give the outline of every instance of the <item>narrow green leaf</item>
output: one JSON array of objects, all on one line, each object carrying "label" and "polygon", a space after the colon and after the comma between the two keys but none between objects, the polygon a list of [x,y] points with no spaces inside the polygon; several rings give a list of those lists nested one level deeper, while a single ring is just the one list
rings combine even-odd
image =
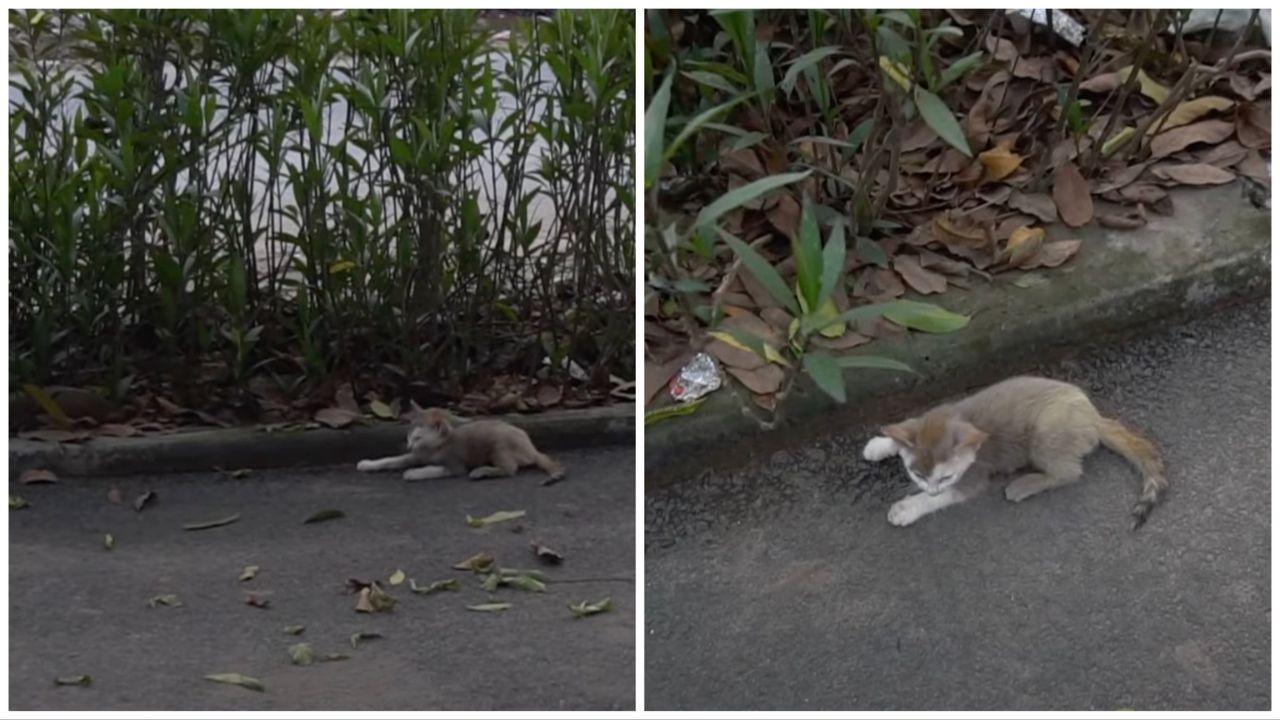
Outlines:
[{"label": "narrow green leaf", "polygon": [[888,258],[879,244],[864,236],[857,236],[855,251],[858,257],[866,260],[882,268],[889,268],[889,263]]},{"label": "narrow green leaf", "polygon": [[689,121],[672,142],[665,149],[662,154],[662,161],[668,161],[688,138],[700,130],[709,122],[718,116],[726,112],[735,106],[751,98],[750,94],[745,94],[705,111]]},{"label": "narrow green leaf", "polygon": [[816,65],[824,59],[841,52],[840,47],[828,46],[818,48],[808,52],[797,59],[790,65],[779,86],[785,94],[790,95],[800,74],[807,69]]},{"label": "narrow green leaf", "polygon": [[915,104],[921,116],[929,126],[947,143],[968,157],[972,157],[972,153],[962,130],[953,113],[937,95],[917,85],[914,90],[914,96]]},{"label": "narrow green leaf", "polygon": [[645,129],[645,167],[644,186],[647,190],[656,180],[660,171],[663,156],[664,135],[670,99],[673,75],[669,72],[655,94],[646,112]]},{"label": "narrow green leaf", "polygon": [[836,357],[836,363],[843,368],[862,368],[895,370],[916,373],[911,367],[898,361],[878,356],[855,355]]},{"label": "narrow green leaf", "polygon": [[984,56],[983,51],[978,51],[963,57],[955,61],[941,73],[938,86],[939,91],[963,76],[968,72],[978,66],[981,62]]},{"label": "narrow green leaf", "polygon": [[795,297],[773,265],[745,243],[721,228],[719,234],[741,259],[744,265],[769,291],[772,296],[795,316],[803,315]]},{"label": "narrow green leaf", "polygon": [[883,312],[884,317],[911,329],[932,333],[944,333],[956,331],[966,326],[970,318],[964,315],[954,313],[932,304],[906,300],[900,300],[889,304],[893,306]]},{"label": "narrow green leaf", "polygon": [[725,193],[700,211],[695,222],[696,227],[708,229],[723,215],[777,189],[807,178],[812,171],[785,173],[765,177]]},{"label": "narrow green leaf", "polygon": [[846,246],[843,221],[837,220],[833,225],[826,245],[822,255],[822,271],[821,282],[817,302],[818,306],[823,305],[832,294],[836,287],[843,270],[847,250]]},{"label": "narrow green leaf", "polygon": [[675,417],[692,414],[706,401],[707,397],[704,396],[695,400],[685,403],[663,407],[647,411],[643,422],[647,426]]},{"label": "narrow green leaf", "polygon": [[804,355],[804,366],[806,371],[818,387],[838,402],[842,404],[846,402],[846,395],[840,368],[832,356],[822,352],[809,352]]},{"label": "narrow green leaf", "polygon": [[814,206],[807,194],[803,199],[801,220],[798,234],[792,241],[793,255],[797,274],[798,294],[803,298],[806,311],[812,311],[820,305],[818,295],[822,281],[822,253],[820,237]]}]

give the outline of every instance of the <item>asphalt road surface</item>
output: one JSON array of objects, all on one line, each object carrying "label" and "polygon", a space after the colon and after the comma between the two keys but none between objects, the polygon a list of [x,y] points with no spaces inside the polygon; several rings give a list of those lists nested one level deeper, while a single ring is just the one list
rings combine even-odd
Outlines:
[{"label": "asphalt road surface", "polygon": [[1163,452],[1172,490],[1144,528],[1131,534],[1127,514],[1138,494],[1139,476],[1119,458],[1102,449],[1086,460],[1084,480],[1013,506],[999,492],[941,511],[903,529],[886,522],[888,505],[908,492],[900,462],[867,463],[859,452],[882,418],[826,437],[802,439],[761,462],[728,472],[692,470],[646,500],[646,705],[647,709],[1062,710],[1266,710],[1270,702],[1270,305],[1263,301],[1081,354],[1037,371],[1082,385],[1105,414],[1119,417],[1152,437]]},{"label": "asphalt road surface", "polygon": [[[570,478],[547,488],[539,485],[542,476],[528,471],[512,479],[404,482],[397,473],[365,475],[350,467],[256,473],[242,480],[213,473],[83,480],[10,488],[30,501],[31,508],[10,512],[10,710],[489,710],[634,709],[635,682],[634,453],[629,447],[560,453]],[[565,556],[562,565],[540,568],[551,577],[545,595],[502,587],[490,599],[477,576],[450,567],[481,551],[493,552],[504,567],[538,567],[530,541],[536,539]],[[344,587],[347,579],[380,580],[399,601],[391,613],[361,614]],[[386,581],[399,568],[420,585],[455,577],[463,589],[421,596]],[[347,653],[350,659],[294,667],[286,649],[295,642],[310,642],[316,654]],[[526,518],[473,530],[464,520],[503,510],[526,510]],[[210,673],[241,673],[262,680],[264,692],[204,680]],[[613,611],[576,620],[567,605],[612,597]],[[183,531],[184,523],[224,517],[239,512],[239,522],[215,529]],[[323,509],[343,510],[345,518],[307,525],[303,520]],[[469,612],[465,606],[497,601],[514,603],[506,612]],[[91,675],[90,687],[55,686],[55,676]],[[147,488],[156,491],[157,499],[139,514],[130,503]],[[148,598],[177,594],[183,607],[147,607]],[[349,638],[358,631],[383,634],[352,649]],[[250,591],[270,601],[266,610],[244,603]],[[111,504],[106,497],[111,487],[120,487],[125,504]],[[261,567],[250,582],[237,579],[249,564]],[[306,625],[297,638],[283,633],[285,625]],[[114,551],[103,548],[107,532],[115,537]]]}]

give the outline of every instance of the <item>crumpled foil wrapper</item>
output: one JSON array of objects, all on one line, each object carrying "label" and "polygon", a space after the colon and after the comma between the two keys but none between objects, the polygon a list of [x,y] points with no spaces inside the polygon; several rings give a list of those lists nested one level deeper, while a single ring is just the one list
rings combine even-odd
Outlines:
[{"label": "crumpled foil wrapper", "polygon": [[[1073,18],[1064,12],[1056,11],[1052,15],[1053,31],[1061,38],[1079,48],[1084,40],[1085,34],[1085,28]],[[1042,26],[1047,24],[1048,12],[1044,9],[1020,9],[1006,11],[1006,15],[1010,17],[1016,29],[1020,32],[1025,32],[1025,25],[1027,21]]]},{"label": "crumpled foil wrapper", "polygon": [[718,389],[722,383],[722,377],[714,359],[707,353],[699,352],[677,373],[670,383],[670,393],[673,399],[680,402],[688,402],[704,396]]}]

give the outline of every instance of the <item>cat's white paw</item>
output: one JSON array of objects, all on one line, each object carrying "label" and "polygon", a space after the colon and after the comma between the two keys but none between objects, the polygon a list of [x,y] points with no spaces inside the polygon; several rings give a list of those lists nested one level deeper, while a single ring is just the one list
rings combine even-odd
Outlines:
[{"label": "cat's white paw", "polygon": [[896,441],[891,438],[885,437],[876,437],[869,441],[864,448],[863,452],[863,456],[866,460],[874,462],[879,462],[894,456],[898,454],[899,447]]},{"label": "cat's white paw", "polygon": [[366,459],[358,462],[356,467],[357,471],[364,472],[372,472],[377,469],[377,465],[375,461]]},{"label": "cat's white paw", "polygon": [[888,522],[895,526],[904,527],[912,524],[924,514],[924,509],[920,503],[915,500],[916,496],[909,496],[894,503],[888,513]]}]

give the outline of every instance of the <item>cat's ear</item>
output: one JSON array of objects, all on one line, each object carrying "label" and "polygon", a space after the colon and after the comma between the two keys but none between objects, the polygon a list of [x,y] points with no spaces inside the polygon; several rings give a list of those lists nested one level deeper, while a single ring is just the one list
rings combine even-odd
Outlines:
[{"label": "cat's ear", "polygon": [[451,429],[451,425],[447,415],[441,410],[437,408],[433,408],[422,412],[425,424],[431,427],[443,436],[448,434]]},{"label": "cat's ear", "polygon": [[968,448],[976,451],[989,436],[987,433],[971,425],[966,424],[960,434],[958,443],[960,447]]},{"label": "cat's ear", "polygon": [[916,442],[919,424],[916,420],[908,420],[899,423],[882,427],[881,432],[886,436],[909,448],[914,446]]}]

